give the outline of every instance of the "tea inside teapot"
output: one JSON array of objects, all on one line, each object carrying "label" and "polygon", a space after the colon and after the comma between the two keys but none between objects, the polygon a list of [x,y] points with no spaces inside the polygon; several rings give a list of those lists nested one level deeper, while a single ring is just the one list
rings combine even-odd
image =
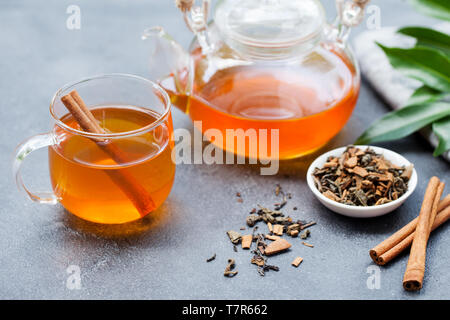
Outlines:
[{"label": "tea inside teapot", "polygon": [[[277,146],[280,159],[296,158],[314,151],[324,145],[341,130],[350,116],[357,100],[360,82],[359,72],[350,50],[346,45],[341,33],[330,33],[338,28],[325,25],[324,12],[320,2],[314,0],[278,1],[228,0],[219,3],[215,11],[215,21],[207,25],[205,15],[209,1],[204,1],[204,7],[192,7],[184,12],[189,27],[197,36],[188,53],[181,53],[180,46],[173,41],[167,46],[178,59],[170,68],[170,73],[159,81],[172,97],[172,103],[187,113],[196,124],[201,122],[201,131],[207,135],[209,129],[219,130],[225,137],[227,129],[241,129],[248,133],[255,131],[257,137],[260,129],[279,130],[279,140]],[[252,148],[237,149],[236,144],[210,140],[223,149],[245,157],[259,158]],[[268,140],[268,149],[273,148],[272,142]],[[198,18],[204,19],[203,26]]]}]

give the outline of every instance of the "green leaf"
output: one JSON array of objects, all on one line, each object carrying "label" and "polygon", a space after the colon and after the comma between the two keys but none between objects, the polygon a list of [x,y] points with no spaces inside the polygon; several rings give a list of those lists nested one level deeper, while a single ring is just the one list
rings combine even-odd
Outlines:
[{"label": "green leaf", "polygon": [[430,87],[445,92],[450,92],[450,59],[442,53],[434,49],[423,47],[416,47],[408,49],[386,47],[378,43],[380,47],[386,54],[392,66],[407,76],[418,80]]},{"label": "green leaf", "polygon": [[445,20],[450,21],[450,1],[446,0],[410,0],[410,2],[418,11],[436,18]]},{"label": "green leaf", "polygon": [[423,46],[431,47],[440,50],[444,53],[448,55],[450,54],[450,36],[446,34],[429,28],[421,27],[405,27],[398,30],[397,32],[408,36],[413,37],[417,39],[416,45]]},{"label": "green leaf", "polygon": [[433,154],[434,156],[438,156],[442,154],[448,150],[450,150],[450,116],[448,116],[438,121],[433,123],[432,128],[434,134],[438,137],[439,141],[438,145],[435,150]]},{"label": "green leaf", "polygon": [[446,116],[450,115],[450,103],[444,102],[431,102],[425,104],[408,106],[387,114],[370,126],[357,140],[354,144],[366,144],[374,142],[395,140],[402,138],[431,123]]},{"label": "green leaf", "polygon": [[425,85],[424,85],[415,90],[406,103],[406,106],[426,103],[429,102],[440,100],[445,97],[449,95],[436,90]]}]

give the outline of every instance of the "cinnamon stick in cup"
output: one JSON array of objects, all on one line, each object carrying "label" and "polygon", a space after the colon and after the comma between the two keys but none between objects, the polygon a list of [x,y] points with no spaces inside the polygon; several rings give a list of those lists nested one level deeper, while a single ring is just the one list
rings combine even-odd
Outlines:
[{"label": "cinnamon stick in cup", "polygon": [[[127,196],[136,208],[142,217],[155,209],[155,205],[153,200],[145,188],[125,169],[121,170],[106,170],[104,171],[111,179]],[[70,93],[62,97],[61,100],[77,122],[84,131],[97,134],[106,134],[106,132],[102,129],[77,92],[75,90]],[[110,140],[99,138],[91,138],[96,144],[118,164],[122,164],[127,162],[127,156]]]},{"label": "cinnamon stick in cup", "polygon": [[430,180],[426,190],[423,203],[420,211],[408,262],[403,281],[403,286],[405,290],[412,291],[420,290],[422,286],[425,269],[426,253],[426,249],[429,235],[437,213],[438,204],[444,188],[444,184],[436,177],[432,177]]},{"label": "cinnamon stick in cup", "polygon": [[[388,238],[370,250],[369,255],[376,264],[381,265],[385,265],[396,257],[402,252],[410,246],[413,240],[418,218],[416,218]],[[432,227],[432,231],[450,219],[450,194],[439,202],[438,209],[438,213]]]}]

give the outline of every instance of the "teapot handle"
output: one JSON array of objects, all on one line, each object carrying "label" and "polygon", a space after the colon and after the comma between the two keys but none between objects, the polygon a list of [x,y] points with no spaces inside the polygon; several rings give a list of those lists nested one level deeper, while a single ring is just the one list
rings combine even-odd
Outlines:
[{"label": "teapot handle", "polygon": [[335,20],[331,26],[331,30],[329,32],[329,36],[332,40],[344,45],[347,40],[350,33],[352,27],[359,25],[364,19],[364,11],[366,6],[370,0],[336,0],[337,16]]},{"label": "teapot handle", "polygon": [[210,0],[202,0],[202,6],[194,6],[196,0],[176,0],[176,4],[179,9],[183,12],[183,17],[185,22],[187,26],[196,36],[204,54],[207,54],[213,51],[213,46],[209,38],[208,26],[207,22],[210,4]]}]

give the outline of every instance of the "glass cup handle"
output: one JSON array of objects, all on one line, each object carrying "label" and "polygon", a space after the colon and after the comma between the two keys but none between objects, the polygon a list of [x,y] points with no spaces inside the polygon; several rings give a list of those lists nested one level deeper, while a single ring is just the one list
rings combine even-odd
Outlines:
[{"label": "glass cup handle", "polygon": [[52,204],[56,204],[58,201],[58,197],[52,192],[37,192],[33,193],[24,185],[21,174],[20,170],[22,163],[27,156],[32,152],[38,149],[54,145],[57,143],[55,136],[51,133],[45,133],[43,134],[39,134],[31,137],[22,143],[16,148],[16,152],[14,157],[13,166],[13,173],[16,183],[17,187],[24,190],[30,199],[34,201],[39,203]]}]

